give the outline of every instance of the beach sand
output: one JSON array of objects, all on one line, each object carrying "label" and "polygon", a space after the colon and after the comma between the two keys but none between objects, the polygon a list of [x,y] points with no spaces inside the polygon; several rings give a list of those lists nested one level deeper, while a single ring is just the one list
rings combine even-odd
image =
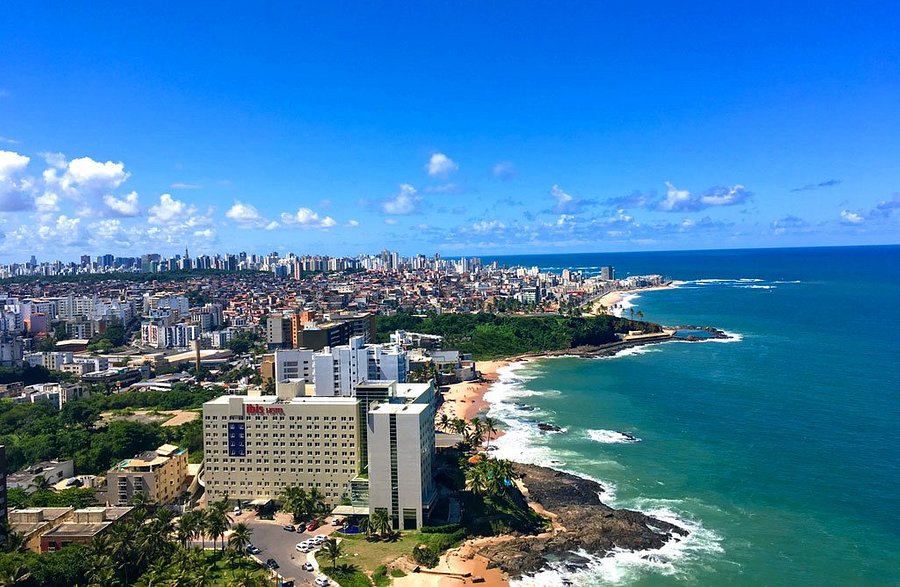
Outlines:
[{"label": "beach sand", "polygon": [[417,573],[411,572],[414,567],[410,566],[403,570],[408,573],[405,577],[393,579],[392,585],[399,587],[454,587],[464,585],[478,585],[488,587],[509,587],[508,579],[499,568],[488,568],[489,559],[475,553],[478,546],[483,546],[486,541],[502,541],[512,538],[501,536],[468,541],[458,548],[450,551],[441,556],[438,565],[431,569]]},{"label": "beach sand", "polygon": [[[618,290],[610,292],[604,295],[598,300],[593,303],[587,313],[589,315],[599,315],[604,313],[621,317],[623,310],[622,308],[613,309],[613,307],[622,303],[626,296],[645,292],[662,290],[670,288],[673,284],[667,284],[667,285],[625,290]],[[605,307],[605,312],[600,309]]]},{"label": "beach sand", "polygon": [[444,395],[444,401],[436,415],[438,419],[445,412],[450,419],[460,418],[468,420],[488,410],[489,405],[484,399],[484,395],[492,384],[497,378],[497,369],[508,365],[511,361],[495,361],[477,362],[477,369],[481,372],[484,382],[473,381],[450,385]]}]

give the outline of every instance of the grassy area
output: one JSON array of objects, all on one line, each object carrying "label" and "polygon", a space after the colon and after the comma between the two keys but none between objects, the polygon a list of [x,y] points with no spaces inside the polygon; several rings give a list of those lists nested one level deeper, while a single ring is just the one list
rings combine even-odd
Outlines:
[{"label": "grassy area", "polygon": [[253,560],[247,557],[243,557],[235,564],[233,569],[221,552],[207,551],[203,551],[206,560],[213,572],[211,585],[225,585],[232,581],[235,575],[244,572],[268,581],[270,577],[269,573]]}]

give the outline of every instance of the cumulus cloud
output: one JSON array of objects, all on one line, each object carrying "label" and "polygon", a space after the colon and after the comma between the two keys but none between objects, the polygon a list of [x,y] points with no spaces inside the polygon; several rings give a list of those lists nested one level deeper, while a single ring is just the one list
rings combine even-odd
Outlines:
[{"label": "cumulus cloud", "polygon": [[195,212],[195,207],[187,205],[184,201],[174,199],[171,194],[165,193],[160,196],[159,204],[149,207],[149,222],[152,224],[168,224],[187,219],[186,217]]},{"label": "cumulus cloud", "polygon": [[515,166],[510,162],[506,161],[502,161],[493,165],[492,170],[492,174],[497,180],[506,181],[513,179],[516,174]]},{"label": "cumulus cloud", "polygon": [[279,224],[266,218],[251,204],[245,203],[241,201],[235,201],[231,208],[225,212],[225,216],[236,223],[243,228],[264,228],[270,230],[277,228]]},{"label": "cumulus cloud", "polygon": [[847,210],[842,210],[840,214],[840,220],[841,224],[852,226],[853,225],[861,225],[864,221],[864,217],[856,212],[852,212]]},{"label": "cumulus cloud", "polygon": [[136,216],[140,214],[140,210],[138,194],[133,191],[121,198],[108,194],[103,196],[103,201],[110,210],[119,215],[124,216]]},{"label": "cumulus cloud", "polygon": [[21,211],[33,208],[34,202],[32,194],[34,189],[34,180],[24,175],[30,161],[29,157],[10,151],[0,150],[0,211]]},{"label": "cumulus cloud", "polygon": [[361,224],[357,221],[358,220],[352,219],[347,222],[347,226],[350,227],[357,227]]},{"label": "cumulus cloud", "polygon": [[293,214],[285,212],[281,214],[281,221],[283,225],[292,226],[297,226],[303,228],[316,228],[325,229],[333,227],[337,224],[335,220],[329,216],[320,217],[319,214],[308,208],[300,207],[297,212]]},{"label": "cumulus cloud", "polygon": [[446,155],[443,153],[437,152],[432,154],[428,162],[425,167],[428,174],[433,177],[446,177],[458,169],[458,164],[456,163]]},{"label": "cumulus cloud", "polygon": [[410,214],[416,211],[422,199],[415,188],[409,184],[400,184],[400,190],[397,195],[382,202],[382,209],[386,214],[397,215],[401,215]]},{"label": "cumulus cloud", "polygon": [[559,185],[553,185],[550,192],[552,196],[556,201],[555,207],[550,211],[555,214],[576,214],[582,212],[587,208],[596,204],[596,200],[592,199],[583,199],[577,198],[564,191]]}]

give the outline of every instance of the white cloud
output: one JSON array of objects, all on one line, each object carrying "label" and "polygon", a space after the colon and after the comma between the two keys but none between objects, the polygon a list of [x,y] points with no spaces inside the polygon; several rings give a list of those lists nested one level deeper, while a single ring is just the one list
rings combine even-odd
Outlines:
[{"label": "white cloud", "polygon": [[149,207],[149,222],[152,224],[168,224],[186,219],[184,217],[192,214],[197,210],[192,206],[188,206],[185,202],[174,199],[170,194],[166,193],[161,195],[159,204]]},{"label": "white cloud", "polygon": [[395,225],[399,223],[398,219],[394,218],[385,218],[383,223],[390,225]]},{"label": "white cloud", "polygon": [[713,187],[703,194],[699,196],[692,195],[689,190],[679,190],[670,182],[666,182],[667,190],[665,198],[655,204],[655,208],[660,211],[673,212],[696,212],[709,207],[730,206],[745,203],[752,197],[752,193],[746,190],[743,185],[737,184],[731,187]]},{"label": "white cloud", "polygon": [[678,190],[671,182],[666,182],[667,190],[665,199],[658,204],[659,210],[671,211],[680,209],[686,206],[691,200],[691,193],[686,190]]},{"label": "white cloud", "polygon": [[864,218],[860,214],[846,210],[842,210],[840,214],[841,223],[847,225],[858,225],[864,222]]},{"label": "white cloud", "polygon": [[193,190],[202,188],[202,185],[195,183],[179,182],[175,182],[170,185],[170,189],[188,189]]},{"label": "white cloud", "polygon": [[61,179],[64,188],[71,189],[106,191],[117,188],[130,177],[130,173],[125,172],[123,162],[115,163],[108,161],[102,163],[89,157],[83,157],[73,160],[68,163],[66,172]]},{"label": "white cloud", "polygon": [[55,152],[42,152],[38,154],[45,160],[47,164],[54,168],[62,170],[66,168],[68,164],[68,160],[63,153]]},{"label": "white cloud", "polygon": [[450,174],[458,169],[458,165],[451,159],[443,153],[438,152],[431,155],[429,162],[427,163],[425,167],[428,174],[433,177],[446,177]]},{"label": "white cloud", "polygon": [[30,161],[29,157],[10,151],[0,150],[0,211],[18,211],[31,209],[34,205],[33,195],[34,189],[34,180],[29,177],[21,177],[25,172]]},{"label": "white cloud", "polygon": [[347,222],[347,226],[350,227],[357,227],[361,224],[357,221],[358,220],[352,219]]},{"label": "white cloud", "polygon": [[243,228],[255,228],[266,227],[271,224],[266,218],[264,218],[254,206],[240,201],[235,201],[232,207],[226,212],[225,216],[234,221]]},{"label": "white cloud", "polygon": [[133,191],[120,199],[111,194],[103,195],[103,201],[107,207],[119,215],[124,216],[136,216],[141,213],[137,193]]},{"label": "white cloud", "polygon": [[272,230],[276,229],[281,225],[276,221],[271,221],[265,226],[265,230]]},{"label": "white cloud", "polygon": [[553,185],[551,189],[551,193],[553,197],[557,200],[557,207],[564,208],[568,204],[574,199],[571,195],[562,190],[558,185]]},{"label": "white cloud", "polygon": [[397,215],[410,214],[416,211],[417,206],[421,201],[421,197],[413,186],[409,184],[401,184],[399,193],[393,198],[385,200],[382,204],[382,208],[385,213],[393,215]]},{"label": "white cloud", "polygon": [[506,228],[506,226],[503,222],[496,220],[492,220],[488,221],[481,221],[477,222],[472,225],[472,231],[479,233],[485,233],[490,232],[496,230],[501,230]]},{"label": "white cloud", "polygon": [[727,206],[742,203],[747,199],[747,193],[743,185],[738,184],[729,188],[715,188],[706,194],[700,197],[700,203],[707,206]]},{"label": "white cloud", "polygon": [[316,228],[325,229],[333,227],[338,223],[330,216],[320,217],[319,214],[308,208],[300,207],[296,213],[292,214],[286,212],[281,214],[281,220],[283,225],[292,225],[307,228]]},{"label": "white cloud", "polygon": [[31,158],[11,151],[0,150],[0,181],[8,179],[15,175],[24,172]]},{"label": "white cloud", "polygon": [[215,231],[210,228],[193,232],[193,236],[207,239],[211,239],[215,237]]}]

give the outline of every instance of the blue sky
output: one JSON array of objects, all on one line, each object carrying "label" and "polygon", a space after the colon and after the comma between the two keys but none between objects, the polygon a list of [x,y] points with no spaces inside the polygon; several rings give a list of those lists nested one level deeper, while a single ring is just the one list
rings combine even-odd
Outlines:
[{"label": "blue sky", "polygon": [[592,3],[456,2],[334,3],[315,7],[221,2],[159,3],[9,3],[0,15],[0,259],[111,254],[236,251],[353,254],[391,248],[406,253],[489,254],[900,243],[900,12],[888,2]]}]

